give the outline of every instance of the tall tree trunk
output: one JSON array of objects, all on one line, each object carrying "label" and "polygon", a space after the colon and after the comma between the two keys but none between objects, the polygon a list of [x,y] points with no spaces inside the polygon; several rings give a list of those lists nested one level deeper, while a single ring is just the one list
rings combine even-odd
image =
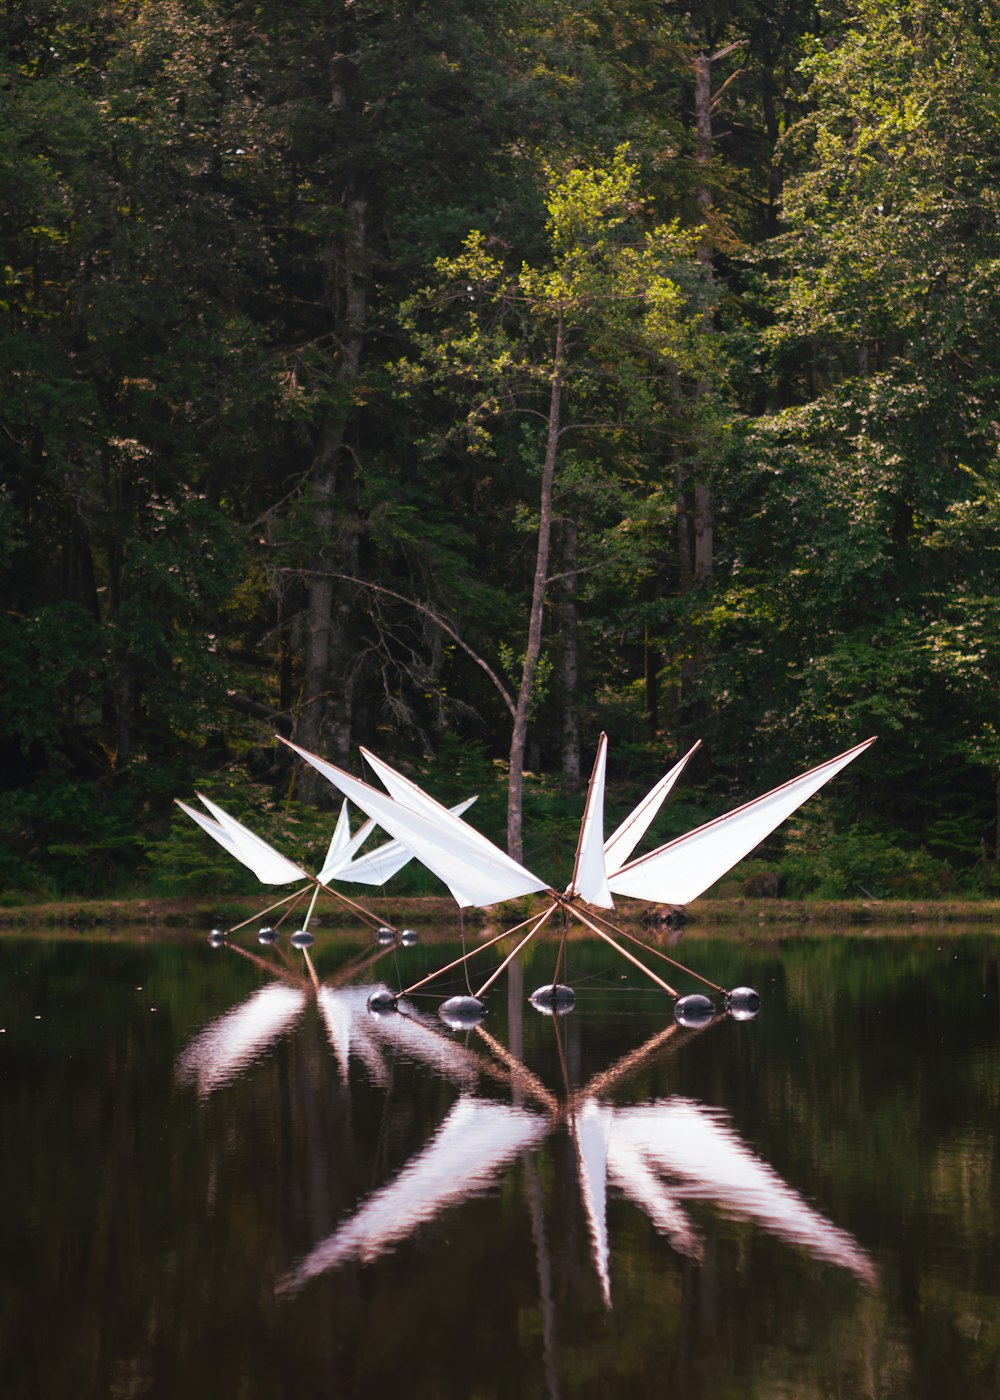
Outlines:
[{"label": "tall tree trunk", "polygon": [[562,567],[563,575],[561,618],[561,644],[560,672],[562,699],[561,765],[563,774],[574,786],[580,783],[581,769],[578,704],[577,700],[578,678],[578,624],[576,602],[577,583],[578,535],[576,521],[566,516],[562,522]]},{"label": "tall tree trunk", "polygon": [[[341,393],[337,419],[328,421],[321,430],[312,468],[313,519],[323,541],[307,581],[306,625],[304,679],[296,723],[296,741],[313,752],[320,749],[328,731],[338,757],[345,757],[350,747],[351,684],[346,680],[346,665],[334,683],[334,664],[345,657],[349,603],[338,600],[336,583],[325,571],[354,574],[353,549],[345,559],[334,548],[339,499],[345,494],[344,447],[346,406],[358,377],[363,344],[366,298],[363,270],[366,241],[367,199],[357,192],[347,200],[348,231],[341,258],[329,258],[341,285],[332,289],[341,311],[338,338],[342,352],[337,377]],[[300,779],[300,790],[307,799],[315,798],[326,786],[311,769]],[[334,699],[330,686],[335,683],[338,688]]]},{"label": "tall tree trunk", "polygon": [[559,436],[563,379],[565,330],[563,317],[560,312],[556,329],[556,341],[552,367],[546,446],[543,470],[536,559],[529,619],[528,636],[513,725],[510,751],[507,826],[508,852],[519,862],[523,857],[522,805],[524,759],[528,722],[542,639],[542,629],[551,531],[553,487]]},{"label": "tall tree trunk", "polygon": [[[710,277],[713,249],[707,226],[711,212],[712,198],[709,170],[712,155],[711,94],[711,57],[699,52],[695,60],[695,98],[696,120],[695,155],[701,173],[697,197],[704,228],[697,247],[697,259]],[[695,482],[693,519],[694,535],[693,581],[697,584],[711,577],[714,557],[713,505],[710,487],[704,480]],[[706,310],[703,321],[706,332],[712,328],[712,312]],[[699,385],[699,396],[703,392]]]}]

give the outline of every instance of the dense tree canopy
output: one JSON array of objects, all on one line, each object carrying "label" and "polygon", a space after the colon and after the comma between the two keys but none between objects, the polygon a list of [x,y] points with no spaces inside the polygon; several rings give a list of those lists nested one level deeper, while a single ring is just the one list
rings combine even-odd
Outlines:
[{"label": "dense tree canopy", "polygon": [[830,846],[834,810],[855,885],[995,879],[1000,753],[997,712],[1000,483],[996,414],[1000,312],[998,16],[979,0],[723,0],[709,5],[383,0],[30,1],[0,11],[0,577],[1,881],[25,889],[106,890],[140,877],[170,834],[170,799],[198,780],[228,787],[263,820],[331,799],[275,751],[275,728],[353,767],[358,742],[426,774],[445,797],[464,783],[485,786],[484,823],[501,840],[507,788],[533,811],[524,839],[565,840],[600,728],[612,734],[612,780],[632,793],[698,736],[706,741],[688,815],[711,811],[875,732],[883,743],[786,842],[787,871]]}]

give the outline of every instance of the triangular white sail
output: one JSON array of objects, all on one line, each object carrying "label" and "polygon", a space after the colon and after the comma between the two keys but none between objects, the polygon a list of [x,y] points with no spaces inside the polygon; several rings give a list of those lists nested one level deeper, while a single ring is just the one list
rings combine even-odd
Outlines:
[{"label": "triangular white sail", "polygon": [[280,1291],[289,1291],[347,1260],[355,1257],[368,1262],[444,1210],[467,1199],[486,1188],[499,1170],[547,1132],[549,1119],[518,1108],[464,1096],[458,1100],[428,1146],[409,1163],[395,1179],[374,1193],[349,1220],[315,1249],[285,1278]]},{"label": "triangular white sail", "polygon": [[439,815],[446,816],[450,810],[411,780],[407,778],[375,755],[362,745],[360,751],[364,759],[376,773],[393,799],[406,807],[434,818]]},{"label": "triangular white sail", "polygon": [[[327,875],[318,877],[325,883],[328,878],[346,882],[377,886],[383,885],[414,857],[413,852],[400,841],[394,839],[365,855],[338,866]],[[450,809],[457,816],[465,812],[478,798],[472,797]],[[376,823],[368,822],[367,827],[372,827]]]},{"label": "triangular white sail", "polygon": [[692,747],[657,783],[607,840],[604,848],[607,871],[617,871],[625,865],[658,813],[663,802],[673,788],[689,760],[700,747],[702,741],[698,740]]},{"label": "triangular white sail", "polygon": [[[328,883],[331,879],[339,878],[338,872],[349,865],[377,825],[374,821],[368,820],[359,829],[357,833],[335,851],[332,842],[325,861],[315,878],[321,883]],[[347,804],[345,799],[343,810],[346,810]]]},{"label": "triangular white sail", "polygon": [[327,856],[327,861],[340,854],[350,842],[351,836],[347,799],[342,802],[341,808],[329,846]]},{"label": "triangular white sail", "polygon": [[602,733],[599,740],[597,756],[589,786],[576,854],[572,878],[566,893],[571,896],[576,895],[597,908],[614,908],[613,902],[607,881],[607,870],[605,859],[603,822],[607,747],[607,735]]},{"label": "triangular white sail", "polygon": [[279,885],[295,881],[312,881],[306,871],[289,860],[268,843],[199,792],[199,799],[226,833],[230,843],[222,842],[230,852],[253,872],[262,883]]},{"label": "triangular white sail", "polygon": [[874,737],[760,797],[668,843],[623,867],[609,877],[609,887],[614,893],[653,902],[681,905],[691,902],[759,844],[799,806],[874,742]]},{"label": "triangular white sail", "polygon": [[659,1171],[682,1183],[675,1188],[683,1198],[712,1200],[734,1217],[754,1220],[779,1237],[805,1248],[808,1252],[850,1270],[867,1283],[875,1283],[874,1265],[852,1236],[825,1219],[738,1138],[723,1112],[680,1097],[616,1111],[612,1136],[631,1145]]},{"label": "triangular white sail", "polygon": [[521,895],[546,890],[548,886],[461,820],[443,808],[433,813],[411,809],[348,774],[334,765],[285,740],[281,740],[320,772],[346,796],[407,848],[447,885],[460,906],[486,907]]},{"label": "triangular white sail", "polygon": [[176,805],[231,855],[238,860],[242,860],[230,833],[217,822],[205,814],[190,807],[179,799],[175,799]]},{"label": "triangular white sail", "polygon": [[199,1093],[204,1096],[234,1079],[299,1018],[307,1002],[306,993],[282,983],[273,983],[261,988],[239,1006],[214,1021],[192,1040],[178,1060],[178,1077],[196,1083]]}]

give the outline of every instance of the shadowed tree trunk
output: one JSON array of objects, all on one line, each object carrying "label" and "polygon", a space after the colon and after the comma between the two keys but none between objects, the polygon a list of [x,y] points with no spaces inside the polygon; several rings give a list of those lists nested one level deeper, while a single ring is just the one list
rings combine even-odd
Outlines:
[{"label": "shadowed tree trunk", "polygon": [[[344,446],[347,406],[358,377],[363,343],[366,297],[362,273],[365,250],[367,201],[363,195],[355,194],[347,201],[348,232],[339,266],[341,286],[334,290],[342,307],[343,321],[338,338],[342,352],[336,380],[341,391],[337,420],[328,422],[322,429],[312,467],[314,522],[323,541],[307,580],[306,626],[304,676],[296,724],[296,742],[315,752],[331,746],[336,758],[345,758],[350,748],[352,685],[347,654],[347,614],[350,604],[339,596],[338,584],[329,571],[355,573],[351,544],[337,537],[338,503],[349,493],[346,478],[352,471]],[[328,785],[311,769],[300,777],[302,795],[313,800]]]}]

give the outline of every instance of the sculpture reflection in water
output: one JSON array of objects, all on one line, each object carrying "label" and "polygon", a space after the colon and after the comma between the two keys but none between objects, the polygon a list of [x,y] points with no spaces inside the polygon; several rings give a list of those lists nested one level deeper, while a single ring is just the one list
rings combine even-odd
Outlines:
[{"label": "sculpture reflection in water", "polygon": [[[674,1051],[727,1019],[721,1015],[697,1031],[673,1024],[578,1089],[571,1088],[557,1020],[552,1021],[562,1065],[562,1092],[554,1094],[517,1056],[479,1025],[464,1044],[410,1007],[375,1015],[368,1008],[372,985],[348,985],[391,949],[368,951],[321,984],[307,950],[302,953],[305,976],[284,952],[276,965],[232,944],[231,948],[278,979],[200,1032],[178,1061],[178,1075],[205,1096],[228,1084],[297,1023],[310,999],[315,998],[342,1080],[347,1081],[351,1057],[361,1062],[374,1084],[388,1083],[387,1057],[400,1055],[429,1067],[460,1090],[458,1099],[423,1150],[281,1279],[279,1290],[290,1291],[352,1259],[368,1263],[442,1213],[489,1189],[512,1163],[523,1157],[534,1180],[532,1156],[553,1133],[568,1132],[573,1144],[580,1195],[588,1225],[592,1256],[605,1306],[612,1306],[612,1257],[607,1215],[609,1187],[639,1207],[674,1250],[697,1262],[702,1256],[702,1239],[686,1203],[707,1201],[730,1217],[749,1221],[817,1258],[847,1270],[869,1287],[876,1282],[872,1262],[851,1235],[827,1220],[740,1139],[724,1111],[678,1096],[621,1107],[609,1095],[654,1058]],[[502,1088],[503,1099],[485,1094],[486,1081]]]}]

